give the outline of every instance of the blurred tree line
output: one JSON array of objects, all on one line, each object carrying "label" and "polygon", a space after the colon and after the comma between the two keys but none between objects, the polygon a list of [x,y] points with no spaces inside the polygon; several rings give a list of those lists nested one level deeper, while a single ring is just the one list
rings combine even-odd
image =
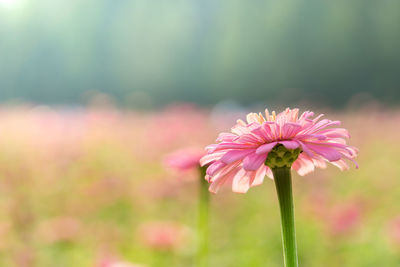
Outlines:
[{"label": "blurred tree line", "polygon": [[167,1],[97,0],[74,1],[68,0],[13,0],[19,4],[12,8],[0,3],[0,102],[14,99],[44,103],[84,103],[91,92],[101,92],[111,95],[122,105],[144,108],[158,106],[180,101],[191,101],[201,104],[213,104],[224,99],[233,99],[243,104],[258,102],[296,102],[305,100],[335,107],[346,105],[354,95],[365,94],[391,104],[400,103],[400,33],[400,1],[386,0],[347,0],[327,1],[315,0],[297,1],[293,0],[219,1],[172,0]]}]

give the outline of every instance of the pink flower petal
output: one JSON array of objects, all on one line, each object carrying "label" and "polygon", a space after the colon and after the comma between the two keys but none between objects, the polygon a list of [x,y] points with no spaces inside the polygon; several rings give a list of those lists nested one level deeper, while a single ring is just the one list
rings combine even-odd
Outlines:
[{"label": "pink flower petal", "polygon": [[257,186],[262,184],[265,176],[266,174],[266,170],[267,166],[262,166],[255,172],[254,176],[250,182],[251,186],[252,187]]},{"label": "pink flower petal", "polygon": [[232,182],[233,177],[237,174],[237,172],[241,170],[241,168],[237,167],[235,168],[226,174],[225,175],[221,175],[215,178],[214,181],[212,181],[210,186],[209,189],[210,192],[216,194],[221,186],[225,184],[226,183]]},{"label": "pink flower petal", "polygon": [[301,125],[300,125],[296,123],[288,122],[289,123],[285,123],[282,128],[282,139],[288,139],[294,137],[301,128]]},{"label": "pink flower petal", "polygon": [[[237,138],[237,142],[242,143],[254,143],[258,145],[260,142],[264,142],[264,139],[255,135],[251,133],[247,134],[245,134]],[[252,133],[254,131],[253,129]]]},{"label": "pink flower petal", "polygon": [[211,154],[208,154],[204,156],[200,159],[200,165],[203,166],[204,166],[215,161],[220,159],[225,153],[226,152],[221,151],[220,152],[216,152]]},{"label": "pink flower petal", "polygon": [[349,165],[343,160],[342,159],[340,160],[331,162],[331,164],[335,165],[337,167],[341,170],[343,170],[341,171],[347,170],[349,169]]},{"label": "pink flower petal", "polygon": [[252,134],[259,137],[260,142],[266,142],[270,140],[270,136],[267,133],[264,127],[261,126],[251,131]]},{"label": "pink flower petal", "polygon": [[232,149],[245,149],[254,148],[254,149],[258,147],[258,145],[256,144],[237,143],[232,142],[226,142],[228,143],[224,143],[218,144],[212,152],[221,150]]},{"label": "pink flower petal", "polygon": [[267,176],[271,179],[273,179],[273,175],[272,170],[268,167],[266,167],[266,176]]},{"label": "pink flower petal", "polygon": [[329,128],[331,129],[326,129],[318,131],[318,134],[320,134],[324,135],[328,137],[335,138],[335,137],[346,138],[350,138],[350,136],[347,130],[343,128]]},{"label": "pink flower petal", "polygon": [[264,162],[266,159],[267,155],[265,154],[260,154],[252,153],[244,158],[243,163],[243,168],[248,171],[254,171],[258,169]]},{"label": "pink flower petal", "polygon": [[254,152],[256,150],[252,149],[247,149],[243,150],[232,150],[228,152],[227,151],[223,157],[222,155],[221,161],[227,164],[229,164],[236,161],[241,159],[245,157],[249,154]]},{"label": "pink flower petal", "polygon": [[246,117],[246,119],[249,124],[253,123],[257,123],[261,122],[259,120],[259,115],[256,113],[249,113]]},{"label": "pink flower petal", "polygon": [[244,170],[245,169],[240,169],[237,174],[233,177],[232,184],[232,188],[233,192],[240,193],[246,193],[250,187],[250,177],[249,173]]},{"label": "pink flower petal", "polygon": [[216,141],[222,142],[223,141],[231,142],[235,140],[238,136],[234,134],[230,133],[220,133]]},{"label": "pink flower petal", "polygon": [[206,173],[207,175],[212,176],[221,169],[226,166],[226,164],[220,161],[218,161],[213,163],[207,168]]},{"label": "pink flower petal", "polygon": [[342,158],[342,154],[335,149],[334,148],[325,146],[310,144],[307,143],[306,146],[313,151],[322,156],[330,161],[336,161]]},{"label": "pink flower petal", "polygon": [[[210,182],[212,182],[216,179],[221,176],[227,175],[229,173],[233,170],[237,168],[241,163],[242,162],[238,161],[237,162],[223,166],[222,168],[219,168],[211,174]],[[207,170],[208,172],[208,169]]]},{"label": "pink flower petal", "polygon": [[299,147],[299,143],[295,141],[279,141],[278,143],[282,144],[284,146],[288,149],[295,149]]},{"label": "pink flower petal", "polygon": [[306,146],[306,144],[300,141],[297,141],[300,145],[303,151],[304,152],[309,156],[312,158],[314,157],[314,153]]},{"label": "pink flower petal", "polygon": [[266,144],[265,144],[258,147],[256,151],[256,154],[264,154],[269,153],[272,149],[277,143],[278,142],[274,142]]},{"label": "pink flower petal", "polygon": [[304,153],[300,154],[312,160],[315,167],[316,167],[324,169],[327,167],[327,163],[326,165],[327,160],[321,156],[317,154],[315,154],[312,158],[307,155],[307,154]]},{"label": "pink flower petal", "polygon": [[302,176],[303,176],[310,173],[310,172],[314,171],[314,164],[312,160],[307,157],[300,155],[297,160],[293,163],[292,168],[292,169],[296,170],[299,175]]}]

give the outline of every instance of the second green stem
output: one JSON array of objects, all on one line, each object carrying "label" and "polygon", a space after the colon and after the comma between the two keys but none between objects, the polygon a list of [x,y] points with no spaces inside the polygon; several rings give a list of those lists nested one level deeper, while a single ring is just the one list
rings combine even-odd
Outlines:
[{"label": "second green stem", "polygon": [[209,198],[210,194],[208,190],[209,183],[205,180],[206,168],[202,167],[200,170],[199,191],[198,216],[197,247],[197,266],[204,267],[208,266],[208,256],[209,234]]}]

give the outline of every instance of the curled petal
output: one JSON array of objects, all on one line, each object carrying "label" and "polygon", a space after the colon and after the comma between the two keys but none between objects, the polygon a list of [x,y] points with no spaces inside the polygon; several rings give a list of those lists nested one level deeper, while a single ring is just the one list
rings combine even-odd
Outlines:
[{"label": "curled petal", "polygon": [[302,149],[308,156],[313,157],[314,155],[314,153],[308,148],[306,144],[300,141],[297,142],[300,144],[300,145]]},{"label": "curled petal", "polygon": [[220,161],[217,161],[213,163],[207,168],[206,173],[207,175],[212,176],[217,172],[226,166],[228,165]]},{"label": "curled petal", "polygon": [[286,147],[288,149],[295,149],[299,147],[300,146],[298,142],[294,141],[279,141],[279,143]]},{"label": "curled petal", "polygon": [[269,153],[272,149],[277,143],[278,142],[274,142],[266,144],[265,144],[258,147],[256,151],[256,154],[264,154]]}]

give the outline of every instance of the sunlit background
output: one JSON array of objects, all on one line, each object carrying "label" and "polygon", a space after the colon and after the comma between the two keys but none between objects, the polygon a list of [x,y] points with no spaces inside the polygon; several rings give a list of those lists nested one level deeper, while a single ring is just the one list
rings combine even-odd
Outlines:
[{"label": "sunlit background", "polygon": [[300,101],[311,102],[322,106],[345,107],[353,102],[375,99],[392,104],[399,104],[400,94],[399,88],[400,36],[397,31],[400,24],[400,2],[388,0],[376,1],[355,0],[351,1],[257,1],[251,4],[244,1],[231,1],[224,3],[217,1],[149,1],[105,0],[79,1],[55,0],[0,0],[0,52],[2,65],[0,76],[0,99],[4,101],[26,101],[38,103],[67,104],[85,104],[94,92],[107,93],[121,105],[133,108],[155,108],[179,101],[188,101],[206,105],[212,105],[222,100],[231,99],[242,104],[258,102],[269,104],[295,104]]},{"label": "sunlit background", "polygon": [[[397,137],[400,127],[400,1],[386,0],[229,1],[33,0],[0,0],[0,266],[80,266],[115,267],[117,263],[129,266],[194,266],[198,178],[195,171],[179,172],[167,167],[164,160],[171,152],[188,147],[201,149],[213,142],[220,131],[228,131],[236,119],[243,118],[248,111],[263,111],[266,107],[279,110],[288,106],[314,110],[341,121],[351,134],[350,144],[360,148],[359,169],[341,172],[333,166],[304,177],[293,175],[300,266],[400,267],[400,142]],[[253,266],[282,266],[282,256],[278,204],[272,180],[266,179],[263,185],[252,189],[245,195],[234,194],[228,187],[211,197],[210,246],[210,266],[232,267]]]}]

